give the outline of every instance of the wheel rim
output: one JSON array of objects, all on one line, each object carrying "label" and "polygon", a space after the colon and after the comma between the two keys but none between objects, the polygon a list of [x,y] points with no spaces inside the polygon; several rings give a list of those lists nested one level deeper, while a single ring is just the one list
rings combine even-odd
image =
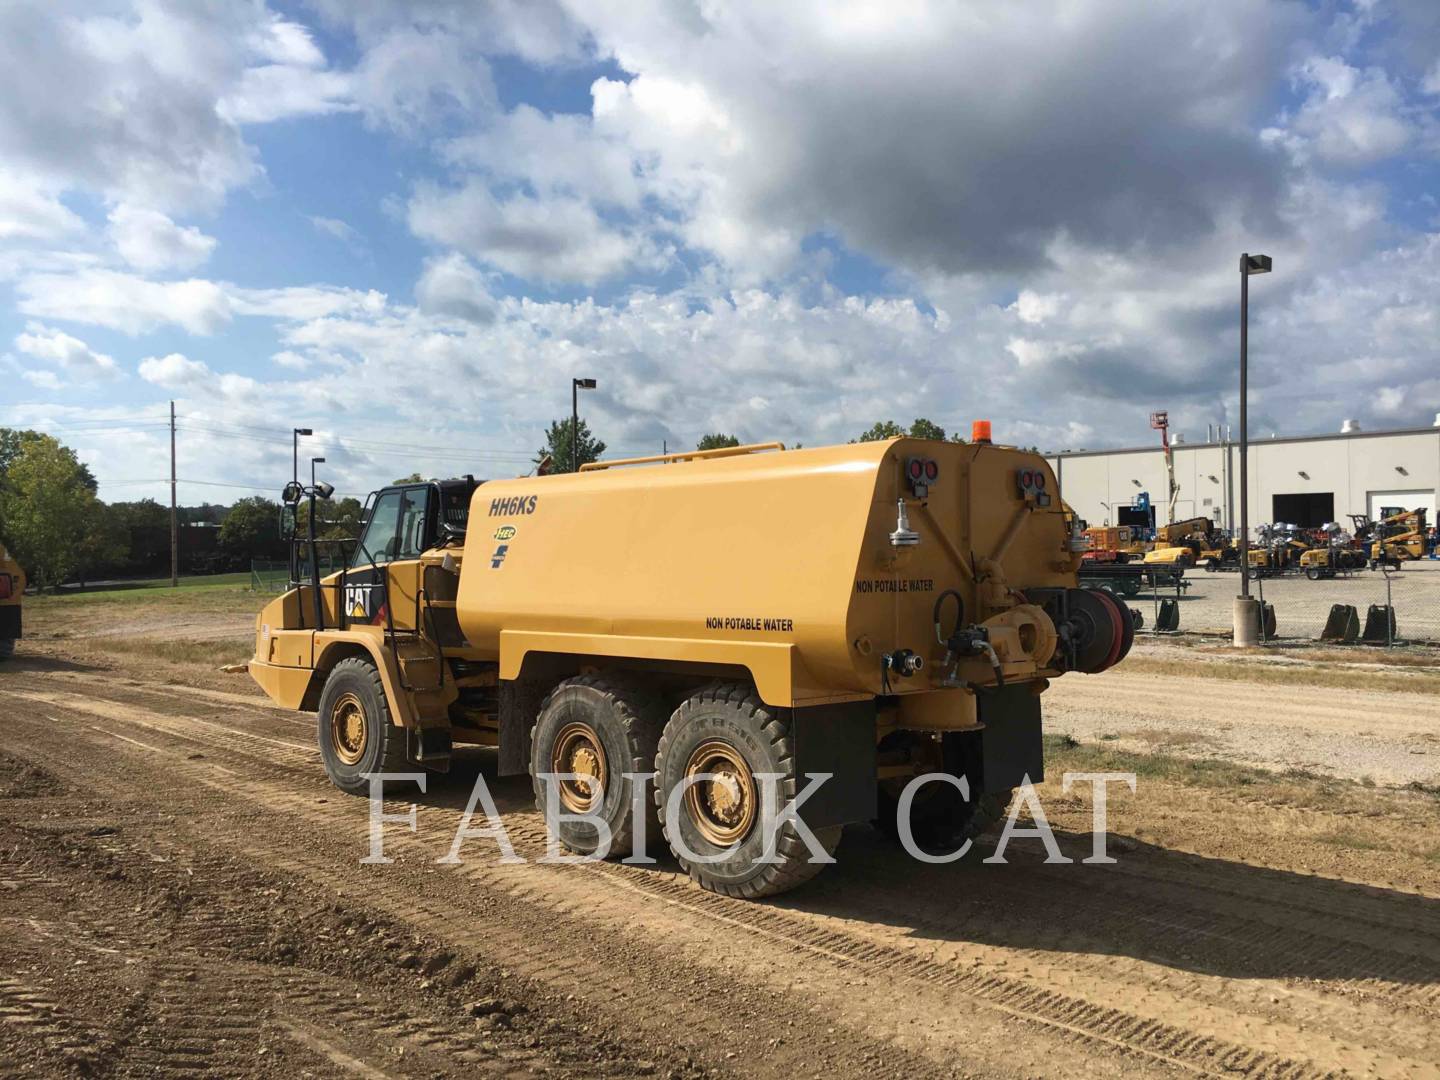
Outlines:
[{"label": "wheel rim", "polygon": [[368,740],[368,728],[364,706],[356,694],[347,692],[338,699],[332,709],[330,721],[331,743],[336,756],[344,765],[357,765],[364,755]]},{"label": "wheel rim", "polygon": [[557,777],[561,803],[570,813],[581,814],[589,812],[603,793],[608,774],[606,757],[599,737],[594,728],[584,722],[573,722],[564,726],[557,734],[552,746],[551,762],[553,774],[574,774],[574,777]]},{"label": "wheel rim", "polygon": [[691,755],[685,770],[686,779],[708,774],[712,779],[694,781],[686,786],[685,807],[702,838],[719,847],[728,847],[745,838],[751,830],[755,821],[758,802],[753,774],[748,763],[737,749],[723,740],[709,740],[698,747]]}]

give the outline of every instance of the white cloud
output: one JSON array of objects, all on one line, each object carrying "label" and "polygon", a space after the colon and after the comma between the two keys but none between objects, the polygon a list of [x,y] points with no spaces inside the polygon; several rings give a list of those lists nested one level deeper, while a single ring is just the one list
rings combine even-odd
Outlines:
[{"label": "white cloud", "polygon": [[425,239],[463,250],[497,268],[521,278],[537,281],[592,283],[615,275],[639,263],[656,266],[662,258],[642,235],[604,221],[588,201],[562,196],[537,198],[520,193],[498,201],[485,184],[473,182],[457,190],[444,190],[429,186],[420,187],[409,202],[408,219],[412,232]]},{"label": "white cloud", "polygon": [[64,385],[54,372],[41,369],[34,369],[30,370],[22,370],[20,374],[26,381],[40,389],[53,391],[61,389]]},{"label": "white cloud", "polygon": [[345,73],[284,64],[268,64],[245,69],[236,85],[216,104],[219,115],[235,125],[268,123],[287,118],[328,114],[357,108],[352,102],[353,79]]},{"label": "white cloud", "polygon": [[1337,56],[1311,57],[1296,68],[1293,78],[1310,92],[1296,115],[1272,133],[1298,154],[1312,154],[1323,162],[1347,166],[1363,166],[1399,153],[1415,135],[1408,118],[1402,94],[1382,69],[1356,69]]},{"label": "white cloud", "polygon": [[16,349],[25,354],[48,362],[78,376],[112,376],[118,373],[118,367],[114,359],[108,355],[94,351],[84,342],[72,336],[37,323],[29,323],[25,331],[17,336],[14,343]]},{"label": "white cloud", "polygon": [[122,203],[111,209],[108,217],[110,238],[121,255],[129,264],[143,271],[171,269],[192,269],[208,260],[216,245],[216,240],[192,226],[179,226],[163,213]]},{"label": "white cloud", "polygon": [[0,168],[0,242],[20,240],[58,241],[83,229],[83,222],[76,214],[62,204],[57,196],[17,173]]},{"label": "white cloud", "polygon": [[215,373],[203,362],[190,359],[179,353],[172,353],[162,357],[147,357],[138,364],[138,374],[146,381],[168,389],[192,388],[200,384],[212,381]]},{"label": "white cloud", "polygon": [[340,241],[350,247],[355,248],[360,246],[361,240],[359,233],[351,226],[342,220],[321,216],[311,216],[307,219],[317,231],[332,238]]},{"label": "white cloud", "polygon": [[193,334],[211,335],[229,322],[233,315],[231,301],[219,284],[201,279],[159,282],[108,269],[85,269],[72,274],[38,273],[21,278],[16,287],[19,312],[38,317],[80,322],[112,328],[135,336],[168,324],[179,325]]},{"label": "white cloud", "polygon": [[452,317],[480,324],[492,322],[496,316],[497,305],[490,294],[483,276],[463,255],[452,253],[447,255],[427,260],[424,271],[416,286],[416,297],[421,311],[431,314]]}]

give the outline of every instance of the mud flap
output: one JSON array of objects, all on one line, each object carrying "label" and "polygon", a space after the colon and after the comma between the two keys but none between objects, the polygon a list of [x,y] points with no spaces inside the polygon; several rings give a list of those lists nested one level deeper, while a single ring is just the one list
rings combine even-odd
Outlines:
[{"label": "mud flap", "polygon": [[529,679],[501,680],[499,687],[499,727],[498,776],[527,774],[530,766],[531,735],[544,694],[540,686]]},{"label": "mud flap", "polygon": [[799,708],[792,710],[792,728],[796,751],[797,791],[806,787],[808,774],[828,773],[832,776],[800,806],[800,817],[812,828],[871,821],[877,813],[876,752],[876,707],[873,700]]},{"label": "mud flap", "polygon": [[1003,793],[1019,786],[1027,775],[1032,782],[1038,784],[1044,780],[1044,767],[1040,697],[1035,691],[1035,683],[1027,682],[1009,685],[999,690],[978,694],[978,720],[985,726],[981,732],[981,790],[987,793]]},{"label": "mud flap", "polygon": [[7,605],[0,608],[0,638],[9,639],[19,639],[22,635],[22,608],[18,605]]},{"label": "mud flap", "polygon": [[423,765],[427,770],[439,772],[448,772],[452,754],[452,740],[450,727],[406,728],[407,748],[407,756],[410,760]]}]

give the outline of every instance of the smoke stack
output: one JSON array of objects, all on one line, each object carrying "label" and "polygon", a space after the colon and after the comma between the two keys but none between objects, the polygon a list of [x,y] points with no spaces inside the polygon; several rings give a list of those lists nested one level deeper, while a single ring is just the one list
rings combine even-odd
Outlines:
[{"label": "smoke stack", "polygon": [[1358,421],[1354,419],[1345,419],[1342,423],[1340,433],[1345,434],[1357,433],[1361,431],[1360,425]]}]

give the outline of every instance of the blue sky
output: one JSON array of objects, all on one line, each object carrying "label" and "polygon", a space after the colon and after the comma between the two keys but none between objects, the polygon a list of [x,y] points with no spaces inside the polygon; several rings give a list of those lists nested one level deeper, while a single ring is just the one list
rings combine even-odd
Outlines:
[{"label": "blue sky", "polygon": [[168,463],[160,417],[176,399],[187,502],[277,487],[289,472],[289,427],[310,426],[336,486],[359,493],[402,473],[506,475],[524,471],[548,421],[567,412],[570,377],[597,377],[586,417],[616,453],[689,445],[709,430],[813,444],[848,439],[877,419],[926,417],[954,430],[987,416],[1001,438],[1051,448],[1145,443],[1148,412],[1163,407],[1191,437],[1235,415],[1235,259],[1243,249],[1272,253],[1277,272],[1254,286],[1252,415],[1261,432],[1428,425],[1440,406],[1439,9],[1418,0],[1334,4],[1154,1],[1117,18],[1107,0],[1038,0],[1030,4],[831,3],[445,2],[182,3],[154,0],[10,6],[0,15],[0,373],[9,387],[0,424],[51,428],[95,468],[107,499],[162,494]]}]

